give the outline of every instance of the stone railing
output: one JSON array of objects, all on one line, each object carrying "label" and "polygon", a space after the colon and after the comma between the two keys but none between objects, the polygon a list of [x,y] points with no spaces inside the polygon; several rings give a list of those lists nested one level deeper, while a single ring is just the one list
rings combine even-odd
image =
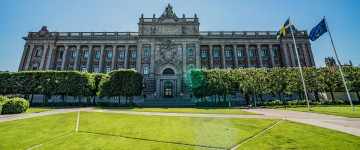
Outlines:
[{"label": "stone railing", "polygon": [[63,38],[61,37],[70,38],[89,38],[106,37],[133,37],[138,36],[138,32],[50,32],[44,35],[39,34],[39,32],[29,32],[28,37],[58,37]]},{"label": "stone railing", "polygon": [[[159,23],[160,19],[161,18],[139,18],[139,23]],[[178,18],[177,24],[178,23],[196,23],[198,22],[198,18]]]},{"label": "stone railing", "polygon": [[[202,31],[198,34],[204,37],[261,37],[276,36],[277,31]],[[302,31],[297,31],[295,35],[296,36],[308,36],[306,30]]]}]

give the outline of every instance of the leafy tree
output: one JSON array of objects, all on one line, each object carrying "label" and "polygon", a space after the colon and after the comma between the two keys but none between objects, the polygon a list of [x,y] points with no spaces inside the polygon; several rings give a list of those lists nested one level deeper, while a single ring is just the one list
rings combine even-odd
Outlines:
[{"label": "leafy tree", "polygon": [[[279,99],[282,100],[281,95],[282,93],[286,93],[287,85],[288,85],[287,81],[288,81],[287,77],[289,73],[288,69],[284,68],[270,68],[268,69],[269,73],[267,79],[267,81],[268,87],[272,87],[270,88],[269,89],[269,93],[274,94],[278,94]],[[285,99],[284,102],[285,104]]]},{"label": "leafy tree", "polygon": [[335,91],[339,91],[343,89],[344,89],[343,82],[341,78],[341,75],[339,70],[338,67],[328,67],[324,68],[321,68],[317,69],[317,79],[319,82],[320,87],[320,91],[323,91],[330,92],[332,99],[335,100],[335,98],[333,92]]},{"label": "leafy tree", "polygon": [[10,94],[14,93],[12,88],[11,79],[12,79],[11,77],[13,73],[5,72],[0,72],[0,94],[7,95],[5,94]]},{"label": "leafy tree", "polygon": [[357,96],[357,97],[360,103],[360,98],[359,94],[360,90],[360,67],[350,67],[346,66],[348,67],[343,67],[343,71],[346,82],[348,87],[350,91],[355,92],[356,92]]},{"label": "leafy tree", "polygon": [[108,74],[94,73],[90,75],[90,83],[91,85],[90,96],[94,97],[93,98],[93,102],[95,105],[96,101],[97,92],[99,92],[99,85],[102,79],[106,77],[105,76]]}]

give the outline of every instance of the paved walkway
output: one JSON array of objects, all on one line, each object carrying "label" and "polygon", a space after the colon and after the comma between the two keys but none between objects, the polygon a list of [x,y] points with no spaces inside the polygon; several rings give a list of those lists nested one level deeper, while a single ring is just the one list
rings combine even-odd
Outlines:
[{"label": "paved walkway", "polygon": [[242,118],[274,118],[285,119],[317,126],[331,129],[347,133],[358,136],[360,136],[360,118],[349,118],[345,117],[322,114],[312,113],[293,111],[272,109],[256,108],[246,109],[240,109],[242,110],[255,113],[264,114],[262,115],[244,115],[222,114],[202,114],[180,113],[174,113],[152,112],[146,112],[126,111],[100,110],[92,109],[92,107],[88,107],[86,108],[58,109],[58,110],[42,112],[38,113],[26,114],[4,115],[0,115],[0,122],[4,122],[9,121],[34,117],[56,114],[71,112],[80,110],[81,111],[101,112],[112,113],[138,114],[145,115],[152,115],[175,116],[203,117],[219,117]]}]

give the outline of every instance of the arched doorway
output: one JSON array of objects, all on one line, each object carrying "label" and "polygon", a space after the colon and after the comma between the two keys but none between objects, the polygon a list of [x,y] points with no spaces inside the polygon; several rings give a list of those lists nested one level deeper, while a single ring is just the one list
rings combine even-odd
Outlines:
[{"label": "arched doorway", "polygon": [[164,98],[173,98],[173,84],[172,83],[168,81],[169,82],[165,82],[164,85]]}]

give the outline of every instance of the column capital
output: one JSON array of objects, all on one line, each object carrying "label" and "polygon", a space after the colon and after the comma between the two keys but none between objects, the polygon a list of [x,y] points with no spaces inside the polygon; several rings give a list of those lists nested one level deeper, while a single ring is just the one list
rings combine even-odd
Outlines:
[{"label": "column capital", "polygon": [[260,49],[261,45],[262,44],[257,44],[257,48]]},{"label": "column capital", "polygon": [[269,48],[272,48],[273,44],[268,44]]},{"label": "column capital", "polygon": [[129,48],[129,44],[125,44],[125,49],[128,50]]},{"label": "column capital", "polygon": [[305,43],[300,43],[300,44],[304,50],[305,47]]},{"label": "column capital", "polygon": [[100,45],[102,51],[105,47],[105,46],[103,43],[102,45]]},{"label": "column capital", "polygon": [[213,48],[213,44],[209,44],[209,46],[208,44],[209,48],[213,49],[211,48]]},{"label": "column capital", "polygon": [[116,50],[117,46],[118,45],[111,45],[113,46],[113,50]]},{"label": "column capital", "polygon": [[244,44],[246,49],[248,49],[249,45],[250,44]]},{"label": "column capital", "polygon": [[81,47],[81,45],[76,45],[76,49],[80,49]]},{"label": "column capital", "polygon": [[88,45],[89,50],[92,50],[93,46],[94,45]]},{"label": "column capital", "polygon": [[225,48],[225,44],[221,44],[221,48],[224,49]]},{"label": "column capital", "polygon": [[237,46],[237,44],[233,44],[233,48],[236,48]]},{"label": "column capital", "polygon": [[69,45],[64,45],[66,51],[69,47]]}]

